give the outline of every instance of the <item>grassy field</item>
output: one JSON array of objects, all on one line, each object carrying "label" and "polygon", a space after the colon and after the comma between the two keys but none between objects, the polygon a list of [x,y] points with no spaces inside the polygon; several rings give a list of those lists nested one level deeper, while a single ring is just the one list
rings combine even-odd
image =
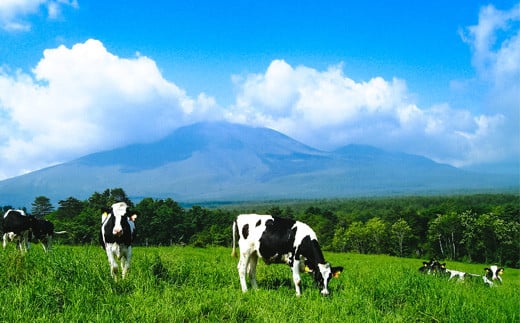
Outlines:
[{"label": "grassy field", "polygon": [[[39,246],[35,244],[27,255],[21,255],[12,247],[0,253],[0,322],[196,322],[200,321],[267,322],[520,322],[520,270],[506,268],[503,285],[493,288],[486,287],[481,280],[456,282],[443,278],[419,274],[417,270],[422,264],[422,259],[407,259],[385,256],[325,253],[327,258],[333,265],[345,266],[345,270],[339,278],[330,282],[331,296],[323,297],[314,286],[311,277],[303,275],[303,296],[297,299],[291,280],[290,270],[287,266],[259,264],[257,276],[260,289],[243,294],[240,289],[236,267],[237,259],[230,257],[230,248],[154,247],[135,247],[130,274],[126,280],[115,282],[111,279],[105,254],[99,246],[70,247],[57,245],[51,253],[45,255]],[[448,262],[448,268],[482,274],[484,265]]]}]

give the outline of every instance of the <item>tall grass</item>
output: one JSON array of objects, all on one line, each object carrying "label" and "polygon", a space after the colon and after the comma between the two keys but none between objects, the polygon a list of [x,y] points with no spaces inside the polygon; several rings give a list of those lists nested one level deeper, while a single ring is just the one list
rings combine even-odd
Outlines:
[{"label": "tall grass", "polygon": [[[11,248],[0,253],[0,322],[183,322],[212,321],[251,322],[513,322],[520,322],[520,270],[506,268],[503,285],[493,288],[486,287],[481,280],[459,282],[417,273],[422,260],[382,256],[326,253],[327,258],[334,265],[346,267],[340,278],[331,281],[331,295],[324,298],[314,286],[310,276],[303,277],[303,296],[296,298],[289,268],[282,265],[259,265],[257,273],[259,289],[243,294],[240,289],[236,267],[237,260],[229,256],[230,250],[225,248],[159,247],[135,247],[130,272],[127,279],[114,282],[110,276],[108,264],[102,248],[93,246],[75,247],[58,245],[47,255],[37,245],[25,256]],[[483,273],[484,265],[448,263],[450,268],[476,273]]]}]

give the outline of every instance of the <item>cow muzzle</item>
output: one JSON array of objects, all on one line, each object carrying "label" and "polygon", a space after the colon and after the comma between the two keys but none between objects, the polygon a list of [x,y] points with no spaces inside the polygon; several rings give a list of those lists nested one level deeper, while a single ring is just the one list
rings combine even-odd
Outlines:
[{"label": "cow muzzle", "polygon": [[113,233],[113,235],[118,236],[118,237],[122,235],[123,233],[123,232],[122,228],[114,228]]}]

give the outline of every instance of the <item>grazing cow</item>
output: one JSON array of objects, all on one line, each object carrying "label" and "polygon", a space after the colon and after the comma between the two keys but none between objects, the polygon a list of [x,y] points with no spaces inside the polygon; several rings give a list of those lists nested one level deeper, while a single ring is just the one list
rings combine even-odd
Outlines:
[{"label": "grazing cow", "polygon": [[132,252],[132,245],[135,235],[135,214],[130,216],[127,213],[127,204],[123,202],[119,202],[112,205],[112,210],[108,214],[103,213],[102,218],[102,224],[100,232],[100,241],[102,246],[106,252],[110,266],[110,271],[113,278],[117,279],[118,264],[116,260],[120,260],[122,269],[122,278],[125,278],[126,274],[129,269]]},{"label": "grazing cow", "polygon": [[52,240],[54,235],[57,234],[57,235],[66,233],[66,231],[57,231],[59,232],[54,231],[54,224],[48,220],[40,219],[34,219],[32,223],[31,228],[32,234],[30,238],[31,242],[41,242],[44,250],[46,252],[52,248]]},{"label": "grazing cow", "polygon": [[504,268],[500,268],[494,265],[488,268],[484,268],[486,274],[482,276],[485,284],[488,284],[489,286],[493,286],[495,281],[500,283],[501,285],[502,281],[501,275],[504,273]]},{"label": "grazing cow", "polygon": [[25,252],[30,248],[29,241],[30,234],[32,222],[36,219],[33,218],[35,217],[27,216],[23,210],[16,210],[10,209],[4,214],[3,219],[2,225],[3,231],[3,248],[5,249],[9,240],[17,243],[17,248],[23,252]]},{"label": "grazing cow", "polygon": [[343,269],[342,267],[332,267],[325,261],[315,233],[309,226],[302,222],[275,217],[270,215],[242,214],[237,217],[233,224],[233,250],[232,255],[236,257],[236,233],[239,237],[240,260],[237,265],[242,291],[247,292],[246,275],[247,270],[253,288],[257,288],[256,277],[256,269],[258,258],[262,258],[266,264],[277,263],[284,263],[292,267],[292,274],[297,296],[301,295],[300,286],[301,282],[300,275],[302,271],[312,272],[315,280],[323,295],[329,295],[328,284],[331,277],[337,277]]}]

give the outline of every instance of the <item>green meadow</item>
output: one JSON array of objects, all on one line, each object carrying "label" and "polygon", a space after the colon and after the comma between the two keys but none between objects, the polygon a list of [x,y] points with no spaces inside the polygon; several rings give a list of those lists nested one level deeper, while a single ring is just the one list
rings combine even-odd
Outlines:
[{"label": "green meadow", "polygon": [[[0,253],[0,322],[218,322],[222,321],[239,322],[520,322],[520,270],[505,268],[502,285],[490,288],[484,285],[481,279],[458,282],[418,273],[423,259],[400,258],[381,255],[364,255],[348,253],[325,253],[327,261],[346,268],[339,278],[330,281],[331,296],[323,297],[315,287],[310,275],[303,275],[303,294],[296,298],[289,267],[283,265],[266,265],[260,262],[257,272],[259,289],[243,294],[240,289],[236,266],[238,260],[230,256],[231,248],[214,247],[202,248],[174,246],[170,247],[135,247],[131,269],[126,280],[115,281],[110,277],[107,259],[101,246],[70,246],[58,245],[46,255],[39,245],[33,245],[29,253],[22,255],[11,245]],[[448,261],[448,268],[475,273],[483,273],[484,264],[467,264]]]}]

